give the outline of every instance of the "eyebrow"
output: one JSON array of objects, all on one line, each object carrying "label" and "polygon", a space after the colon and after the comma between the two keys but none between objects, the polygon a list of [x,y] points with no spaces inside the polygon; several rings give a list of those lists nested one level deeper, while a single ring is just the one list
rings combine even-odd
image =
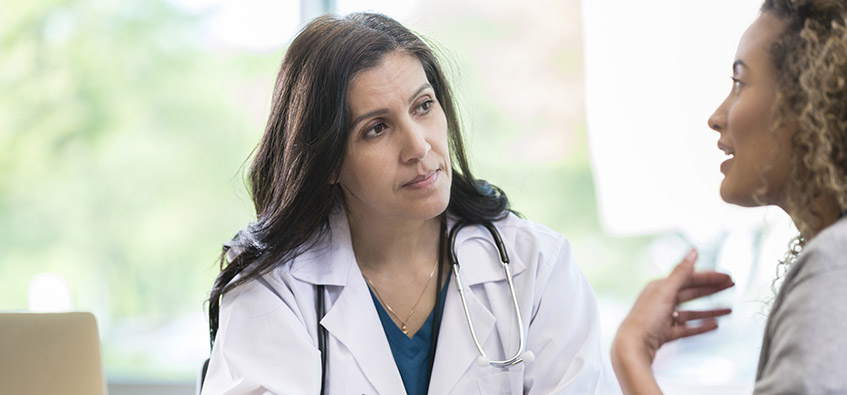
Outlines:
[{"label": "eyebrow", "polygon": [[427,82],[422,85],[412,94],[408,100],[408,103],[411,104],[419,94],[423,91],[428,88],[432,88],[429,82]]},{"label": "eyebrow", "polygon": [[749,68],[742,60],[737,60],[733,63],[732,68],[733,72],[737,74],[741,73],[739,71],[739,69],[740,67]]},{"label": "eyebrow", "polygon": [[[359,116],[353,120],[352,125],[355,126],[363,120],[367,118],[386,114],[390,111],[387,109],[378,109]],[[408,99],[408,103],[412,103],[419,94],[428,88],[432,88],[430,83],[426,82],[417,89]]]}]

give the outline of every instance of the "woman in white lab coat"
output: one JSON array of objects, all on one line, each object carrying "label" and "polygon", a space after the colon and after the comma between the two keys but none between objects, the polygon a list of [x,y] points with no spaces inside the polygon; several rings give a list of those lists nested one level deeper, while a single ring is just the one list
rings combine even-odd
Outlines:
[{"label": "woman in white lab coat", "polygon": [[[566,237],[513,215],[503,191],[472,176],[466,160],[459,125],[448,84],[431,49],[417,36],[391,18],[376,14],[353,14],[343,18],[321,17],[307,25],[289,46],[276,82],[271,116],[249,173],[258,219],[223,247],[222,270],[210,296],[210,326],[213,348],[203,394],[342,394],[550,393],[601,394],[620,392],[602,346],[596,302],[590,287],[574,261]],[[448,258],[450,249],[448,232],[458,220],[472,223],[456,234],[455,244],[466,301],[464,306]],[[494,223],[509,257],[516,298],[515,303],[492,235],[479,223]],[[490,360],[503,360],[515,355],[518,363],[506,368],[495,367],[479,354],[464,309],[473,320],[474,334]],[[520,306],[520,321],[513,304]]]}]

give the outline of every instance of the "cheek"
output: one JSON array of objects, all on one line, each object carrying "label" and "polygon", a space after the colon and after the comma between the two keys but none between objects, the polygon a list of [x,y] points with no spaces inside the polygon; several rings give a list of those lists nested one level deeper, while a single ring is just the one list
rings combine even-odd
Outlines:
[{"label": "cheek", "polygon": [[351,164],[350,179],[360,184],[368,184],[372,180],[380,178],[380,174],[385,167],[377,164],[375,158],[365,157],[360,157]]},{"label": "cheek", "polygon": [[343,163],[338,175],[337,182],[343,186],[349,186],[351,183],[354,177],[351,167],[350,161],[348,155],[348,159]]},{"label": "cheek", "polygon": [[356,152],[352,150],[348,151],[342,166],[340,181],[348,187],[356,187],[357,185],[366,184],[368,181],[368,177],[372,170],[369,167],[369,161],[366,155],[363,155],[363,152]]},{"label": "cheek", "polygon": [[755,155],[767,147],[771,145],[772,137],[769,130],[770,120],[770,108],[769,104],[761,101],[752,100],[743,103],[739,103],[729,112],[729,123],[732,133],[731,137],[737,153],[741,156],[746,155]]},{"label": "cheek", "polygon": [[433,145],[437,147],[439,153],[446,157],[449,163],[449,141],[448,124],[446,118],[442,111],[440,115],[434,124],[433,128],[435,132],[434,134]]}]

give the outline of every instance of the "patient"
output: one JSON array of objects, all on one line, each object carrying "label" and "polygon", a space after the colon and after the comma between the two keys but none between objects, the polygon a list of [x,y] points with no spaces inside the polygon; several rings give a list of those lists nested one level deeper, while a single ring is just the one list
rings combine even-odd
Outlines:
[{"label": "patient", "polygon": [[[731,157],[720,166],[725,177],[719,190],[725,202],[744,206],[777,205],[789,214],[800,232],[782,263],[789,268],[773,305],[765,330],[755,386],[755,394],[847,394],[847,220],[843,219],[847,205],[847,3],[843,0],[765,0],[761,15],[742,36],[732,67],[732,90],[708,121],[710,127],[719,133],[718,148]],[[726,309],[700,312],[676,310],[680,303],[733,286],[730,277],[716,273],[695,273],[693,267],[697,252],[692,251],[667,278],[648,284],[619,329],[612,348],[613,367],[625,394],[661,393],[649,366],[662,343],[716,329],[715,317],[729,313]]]}]

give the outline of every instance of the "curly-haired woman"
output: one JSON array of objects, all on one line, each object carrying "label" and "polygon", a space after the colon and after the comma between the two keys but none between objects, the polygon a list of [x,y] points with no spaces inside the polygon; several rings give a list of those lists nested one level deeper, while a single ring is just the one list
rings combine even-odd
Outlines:
[{"label": "curly-haired woman", "polygon": [[[717,146],[731,157],[720,166],[725,177],[719,191],[726,202],[744,206],[777,205],[789,214],[800,232],[782,264],[789,266],[765,328],[755,388],[755,394],[847,394],[847,220],[843,220],[847,206],[847,0],[765,0],[761,15],[742,36],[732,67],[732,91],[707,122],[720,136]],[[728,313],[728,309],[702,312],[676,311],[677,304],[732,286],[730,277],[715,273],[695,273],[692,267],[697,254],[693,251],[667,278],[648,285],[619,329],[612,350],[613,364],[624,393],[660,393],[649,367],[662,343],[717,328],[713,317]],[[700,324],[687,321],[704,319]]]}]

